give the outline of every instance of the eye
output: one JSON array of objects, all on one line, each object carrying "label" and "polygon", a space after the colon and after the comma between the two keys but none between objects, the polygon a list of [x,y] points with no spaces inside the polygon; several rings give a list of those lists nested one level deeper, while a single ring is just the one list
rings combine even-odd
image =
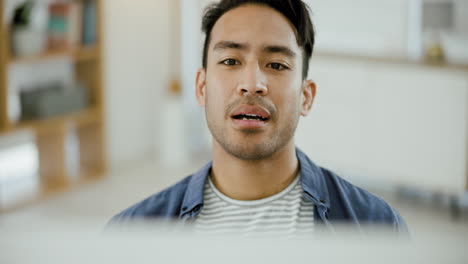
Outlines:
[{"label": "eye", "polygon": [[290,68],[280,63],[271,63],[266,66],[269,67],[275,70],[276,70],[280,71],[287,70]]},{"label": "eye", "polygon": [[220,64],[222,64],[230,66],[239,65],[240,63],[240,62],[234,59],[227,59],[220,62]]}]

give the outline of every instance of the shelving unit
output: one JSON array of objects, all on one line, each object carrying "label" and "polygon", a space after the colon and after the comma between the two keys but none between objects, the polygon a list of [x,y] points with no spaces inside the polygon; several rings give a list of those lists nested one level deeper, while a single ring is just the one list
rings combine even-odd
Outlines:
[{"label": "shelving unit", "polygon": [[[38,151],[40,186],[40,193],[32,199],[26,199],[7,207],[0,207],[0,212],[9,211],[19,207],[34,203],[56,193],[75,188],[83,184],[104,177],[106,170],[106,157],[105,148],[103,107],[102,48],[102,0],[93,0],[96,5],[96,41],[93,45],[59,50],[51,50],[35,56],[17,57],[10,52],[9,30],[10,26],[4,24],[5,6],[5,0],[0,0],[0,7],[0,136],[26,130],[32,131],[35,136]],[[38,63],[56,59],[61,57],[69,58],[74,65],[76,80],[87,88],[90,99],[88,108],[47,119],[20,121],[16,123],[11,122],[8,117],[8,71],[11,65]],[[79,174],[78,179],[73,179],[66,171],[65,142],[66,135],[72,129],[76,132],[79,144]],[[79,2],[85,0],[73,0]]]},{"label": "shelving unit", "polygon": [[42,54],[36,56],[24,57],[11,57],[7,60],[9,64],[29,63],[40,62],[46,60],[55,59],[55,58],[72,56],[76,62],[91,61],[97,59],[97,51],[96,47],[92,46],[93,47],[82,47],[78,49],[72,49],[58,50],[48,51]]}]

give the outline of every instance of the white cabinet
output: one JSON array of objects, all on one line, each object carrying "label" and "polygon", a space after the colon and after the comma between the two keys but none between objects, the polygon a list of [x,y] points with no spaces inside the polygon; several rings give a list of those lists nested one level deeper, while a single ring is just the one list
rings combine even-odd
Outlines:
[{"label": "white cabinet", "polygon": [[453,194],[460,194],[467,188],[468,117],[468,68],[431,67],[422,65],[406,63],[388,63],[384,61],[318,55],[312,59],[310,75],[317,83],[318,89],[315,104],[309,116],[301,119],[296,138],[297,145],[312,157],[318,164],[336,171],[346,177],[392,185],[400,185]]}]

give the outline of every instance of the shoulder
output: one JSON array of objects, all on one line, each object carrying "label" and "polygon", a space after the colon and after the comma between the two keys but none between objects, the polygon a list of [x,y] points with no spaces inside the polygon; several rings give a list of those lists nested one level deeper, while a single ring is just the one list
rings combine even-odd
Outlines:
[{"label": "shoulder", "polygon": [[150,218],[154,217],[167,218],[176,218],[179,214],[181,205],[189,182],[192,177],[192,175],[186,177],[177,183],[143,200],[115,215],[110,221],[110,223],[116,223],[131,219],[140,218]]},{"label": "shoulder", "polygon": [[397,211],[385,201],[381,198],[351,183],[327,169],[321,169],[328,181],[330,195],[338,196],[337,199],[331,199],[340,204],[347,213],[347,217],[356,221],[362,224],[389,224],[399,231],[406,231],[407,229],[406,223]]}]

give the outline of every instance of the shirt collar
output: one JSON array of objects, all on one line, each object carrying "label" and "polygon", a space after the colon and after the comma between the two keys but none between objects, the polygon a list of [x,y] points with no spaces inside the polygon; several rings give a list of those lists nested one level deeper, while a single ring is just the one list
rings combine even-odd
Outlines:
[{"label": "shirt collar", "polygon": [[[325,176],[320,168],[313,163],[299,148],[296,148],[296,154],[299,162],[301,178],[301,183],[305,193],[307,193],[315,204],[319,205],[323,205],[329,208],[329,198],[328,189],[324,178]],[[180,216],[182,216],[190,212],[195,208],[203,204],[203,199],[204,185],[210,172],[212,165],[212,160],[203,167],[200,170],[193,174],[188,184],[186,192],[183,201]]]}]

